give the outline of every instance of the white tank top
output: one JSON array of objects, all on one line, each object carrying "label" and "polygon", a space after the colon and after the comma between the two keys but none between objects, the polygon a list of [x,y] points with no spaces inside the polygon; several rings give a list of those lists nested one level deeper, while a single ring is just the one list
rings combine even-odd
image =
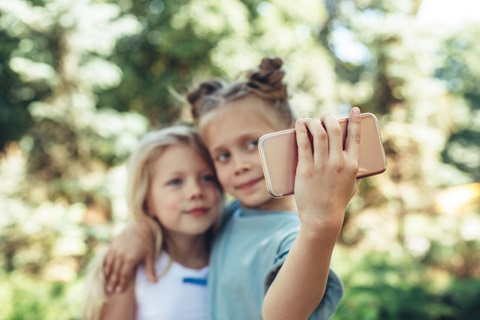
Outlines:
[{"label": "white tank top", "polygon": [[[143,265],[137,269],[135,288],[136,306],[136,320],[200,320],[207,319],[207,288],[208,266],[201,269],[193,269],[187,268],[175,262],[173,262],[168,271],[155,283],[149,283]],[[159,258],[156,262],[155,268],[158,275],[168,263],[170,258],[167,253],[162,252]]]}]

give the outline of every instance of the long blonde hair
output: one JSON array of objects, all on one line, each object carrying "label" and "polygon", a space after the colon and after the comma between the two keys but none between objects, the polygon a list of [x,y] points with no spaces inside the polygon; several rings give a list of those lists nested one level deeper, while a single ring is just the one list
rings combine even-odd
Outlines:
[{"label": "long blonde hair", "polygon": [[[160,157],[167,147],[182,143],[194,149],[204,159],[214,173],[214,166],[208,151],[197,132],[188,126],[178,125],[147,133],[140,141],[128,160],[128,180],[126,198],[129,212],[135,222],[146,222],[152,230],[156,258],[168,245],[165,241],[160,224],[148,213],[146,201],[153,174],[152,163]],[[107,252],[104,248],[92,261],[87,272],[86,285],[86,300],[84,304],[84,320],[95,320],[99,318],[102,307],[105,301],[103,264]],[[206,232],[210,246],[219,224],[219,220]],[[220,193],[220,200],[224,201],[223,192],[218,181],[217,186]],[[158,277],[164,274],[170,265],[169,263],[166,268],[162,270]],[[170,257],[174,259],[174,255],[170,252]]]},{"label": "long blonde hair", "polygon": [[[154,233],[155,253],[158,255],[165,246],[161,229],[159,225],[150,215],[146,207],[146,199],[152,175],[152,168],[151,164],[162,154],[166,147],[180,143],[186,144],[196,150],[207,163],[214,173],[215,171],[214,166],[207,149],[204,145],[201,139],[195,130],[186,126],[175,126],[152,132],[145,135],[137,147],[131,155],[128,164],[129,174],[129,178],[127,190],[127,202],[129,210],[133,217],[137,221],[147,221],[155,232]],[[218,188],[221,192],[221,186],[217,183]]]}]

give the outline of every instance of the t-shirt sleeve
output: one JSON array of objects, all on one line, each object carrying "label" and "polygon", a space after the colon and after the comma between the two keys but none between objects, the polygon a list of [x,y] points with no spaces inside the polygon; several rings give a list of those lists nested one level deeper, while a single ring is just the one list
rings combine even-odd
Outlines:
[{"label": "t-shirt sleeve", "polygon": [[[308,319],[323,320],[329,319],[334,313],[343,295],[343,285],[340,279],[331,268],[330,270],[327,281],[325,292],[321,302],[320,303]],[[265,294],[275,278],[278,272],[283,264],[298,233],[298,228],[294,230],[281,240],[271,269],[265,280]]]},{"label": "t-shirt sleeve", "polygon": [[334,313],[338,306],[343,295],[343,285],[339,277],[335,273],[332,269],[330,269],[327,281],[327,284],[325,292],[321,302],[320,303],[308,319],[323,320],[329,319]]},{"label": "t-shirt sleeve", "polygon": [[279,270],[283,264],[290,250],[290,249],[298,234],[299,229],[300,228],[296,227],[284,237],[281,237],[284,239],[280,239],[281,235],[277,235],[279,241],[276,243],[279,243],[274,259],[269,272],[265,280],[265,294],[275,278]]}]

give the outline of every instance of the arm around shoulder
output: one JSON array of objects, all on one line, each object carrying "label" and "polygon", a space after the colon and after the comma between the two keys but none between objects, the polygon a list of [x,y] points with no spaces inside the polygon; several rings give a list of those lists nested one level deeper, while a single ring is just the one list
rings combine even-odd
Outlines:
[{"label": "arm around shoulder", "polygon": [[154,258],[154,247],[153,232],[150,224],[146,221],[131,221],[124,230],[117,236],[112,241],[104,259],[105,288],[108,293],[125,290],[126,285],[133,277],[136,269],[139,264],[143,262],[145,266],[149,280],[156,283],[156,277],[153,264]]},{"label": "arm around shoulder", "polygon": [[108,294],[101,310],[100,316],[99,320],[133,320],[135,317],[136,306],[135,297],[135,280],[131,279],[127,283],[125,291],[121,292],[116,292]]},{"label": "arm around shoulder", "polygon": [[84,284],[85,289],[83,307],[83,319],[88,320],[111,319],[133,319],[135,309],[134,280],[128,281],[126,290],[122,293],[118,292],[111,294],[106,294],[104,287],[105,285],[105,278],[103,270],[104,263],[107,252],[107,248],[103,248],[94,258],[89,265],[86,278]]}]

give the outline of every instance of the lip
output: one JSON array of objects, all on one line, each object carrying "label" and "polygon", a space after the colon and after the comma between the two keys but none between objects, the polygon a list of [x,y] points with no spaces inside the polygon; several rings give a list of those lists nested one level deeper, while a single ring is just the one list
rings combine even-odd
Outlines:
[{"label": "lip", "polygon": [[208,212],[208,208],[204,207],[196,207],[185,211],[185,213],[191,216],[198,217],[205,216]]},{"label": "lip", "polygon": [[252,188],[258,184],[260,182],[264,180],[263,176],[259,178],[251,180],[241,184],[235,186],[235,189],[243,191],[248,190]]}]

